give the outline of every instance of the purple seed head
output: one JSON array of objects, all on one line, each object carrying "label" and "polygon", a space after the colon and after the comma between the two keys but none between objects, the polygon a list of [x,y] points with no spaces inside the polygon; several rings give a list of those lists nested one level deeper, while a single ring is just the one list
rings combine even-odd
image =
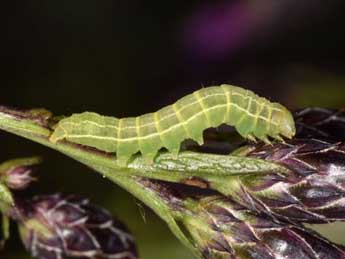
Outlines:
[{"label": "purple seed head", "polygon": [[240,203],[248,208],[258,211],[263,211],[272,216],[285,219],[289,221],[315,223],[324,223],[332,221],[345,220],[345,144],[344,140],[345,118],[344,110],[331,110],[316,108],[308,108],[295,113],[296,127],[297,131],[296,138],[285,143],[276,143],[272,145],[257,144],[249,147],[246,156],[263,159],[282,165],[290,170],[289,174],[274,173],[258,175],[248,175],[241,177],[238,181],[239,188],[234,193],[234,198]]},{"label": "purple seed head", "polygon": [[265,214],[259,214],[248,210],[229,199],[222,196],[212,196],[198,200],[197,203],[190,205],[190,211],[184,219],[184,225],[195,245],[201,249],[204,258],[210,259],[217,258],[229,258],[233,259],[242,258],[246,259],[259,258],[271,259],[288,258],[300,258],[313,259],[322,258],[326,259],[337,258],[345,258],[345,252],[344,248],[325,240],[316,233],[301,226],[273,220]]},{"label": "purple seed head", "polygon": [[330,143],[313,139],[308,140],[304,139],[295,139],[286,143],[282,143],[271,145],[255,145],[246,156],[258,158],[274,162],[284,166],[290,170],[288,174],[275,173],[256,175],[248,175],[244,176],[239,179],[240,186],[234,197],[239,202],[243,205],[251,209],[258,211],[263,211],[276,217],[283,218],[290,221],[299,221],[311,223],[324,223],[339,220],[345,220],[345,143]]},{"label": "purple seed head", "polygon": [[107,211],[92,204],[88,200],[72,195],[55,194],[55,195],[38,196],[30,200],[16,201],[17,210],[12,216],[16,219],[19,225],[21,237],[26,248],[32,256],[42,259],[88,258],[107,259],[113,258],[126,259],[137,259],[137,254],[133,237],[122,223],[112,217]]}]

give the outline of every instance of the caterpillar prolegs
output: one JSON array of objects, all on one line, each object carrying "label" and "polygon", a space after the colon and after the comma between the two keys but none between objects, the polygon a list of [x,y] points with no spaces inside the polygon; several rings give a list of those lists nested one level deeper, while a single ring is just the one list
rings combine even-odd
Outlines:
[{"label": "caterpillar prolegs", "polygon": [[125,164],[132,155],[139,152],[151,162],[161,147],[167,148],[170,152],[178,154],[182,140],[191,139],[201,145],[203,141],[203,130],[225,124],[233,126],[245,138],[253,140],[258,139],[269,143],[268,137],[279,140],[283,137],[291,138],[295,133],[295,127],[292,115],[285,107],[277,103],[273,103],[264,98],[255,95],[252,91],[229,85],[222,85],[203,88],[178,100],[178,101],[155,112],[146,114],[136,117],[123,118],[119,119],[105,116],[90,112],[75,114],[59,121],[50,139],[54,143],[60,140],[65,139],[74,143],[90,146],[106,152],[116,152],[117,158],[120,164]]}]

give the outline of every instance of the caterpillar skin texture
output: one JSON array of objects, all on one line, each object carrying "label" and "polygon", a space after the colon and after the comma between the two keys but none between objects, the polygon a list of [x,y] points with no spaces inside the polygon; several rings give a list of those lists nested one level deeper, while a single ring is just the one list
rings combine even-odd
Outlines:
[{"label": "caterpillar skin texture", "polygon": [[268,136],[274,139],[282,140],[281,136],[288,138],[294,137],[295,127],[292,115],[285,107],[277,103],[271,103],[267,99],[257,96],[251,91],[228,85],[221,85],[204,88],[182,98],[176,102],[157,111],[136,117],[123,118],[119,119],[112,117],[103,116],[90,112],[86,112],[63,119],[58,123],[50,139],[54,143],[60,140],[66,139],[71,142],[93,147],[106,152],[116,152],[117,158],[120,164],[125,164],[132,155],[140,151],[143,156],[152,162],[159,149],[164,147],[174,154],[178,154],[182,141],[186,139],[195,140],[199,145],[203,144],[203,130],[225,124],[233,126],[245,138],[252,140],[258,139],[269,143]]}]

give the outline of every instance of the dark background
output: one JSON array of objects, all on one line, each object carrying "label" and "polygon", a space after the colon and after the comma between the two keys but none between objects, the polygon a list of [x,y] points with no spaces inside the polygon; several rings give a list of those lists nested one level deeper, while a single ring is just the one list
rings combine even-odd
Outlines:
[{"label": "dark background", "polygon": [[[134,116],[155,110],[200,87],[223,83],[228,83],[246,87],[270,99],[281,102],[292,109],[309,105],[331,107],[342,107],[345,103],[345,26],[345,6],[342,0],[316,0],[304,1],[296,0],[188,1],[92,0],[26,1],[11,0],[0,6],[0,61],[1,65],[0,90],[0,104],[21,108],[44,107],[58,114],[69,114],[88,110],[117,117]],[[62,191],[82,194],[91,198],[94,202],[107,208],[127,223],[137,237],[142,259],[167,259],[192,258],[191,254],[175,239],[164,224],[149,210],[122,190],[85,167],[58,153],[25,140],[0,132],[1,160],[22,156],[41,155],[46,160],[39,170],[40,182],[29,190],[29,194]],[[15,235],[0,258],[28,258]],[[341,235],[332,230],[331,239],[342,241]]]}]

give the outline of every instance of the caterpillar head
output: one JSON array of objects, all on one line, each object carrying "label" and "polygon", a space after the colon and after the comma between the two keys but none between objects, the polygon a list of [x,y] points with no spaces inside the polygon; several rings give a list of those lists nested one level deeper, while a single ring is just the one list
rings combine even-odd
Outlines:
[{"label": "caterpillar head", "polygon": [[294,119],[290,111],[280,104],[278,103],[274,103],[272,114],[272,121],[276,126],[277,124],[277,129],[276,129],[279,134],[285,137],[290,139],[295,135],[296,131]]}]

